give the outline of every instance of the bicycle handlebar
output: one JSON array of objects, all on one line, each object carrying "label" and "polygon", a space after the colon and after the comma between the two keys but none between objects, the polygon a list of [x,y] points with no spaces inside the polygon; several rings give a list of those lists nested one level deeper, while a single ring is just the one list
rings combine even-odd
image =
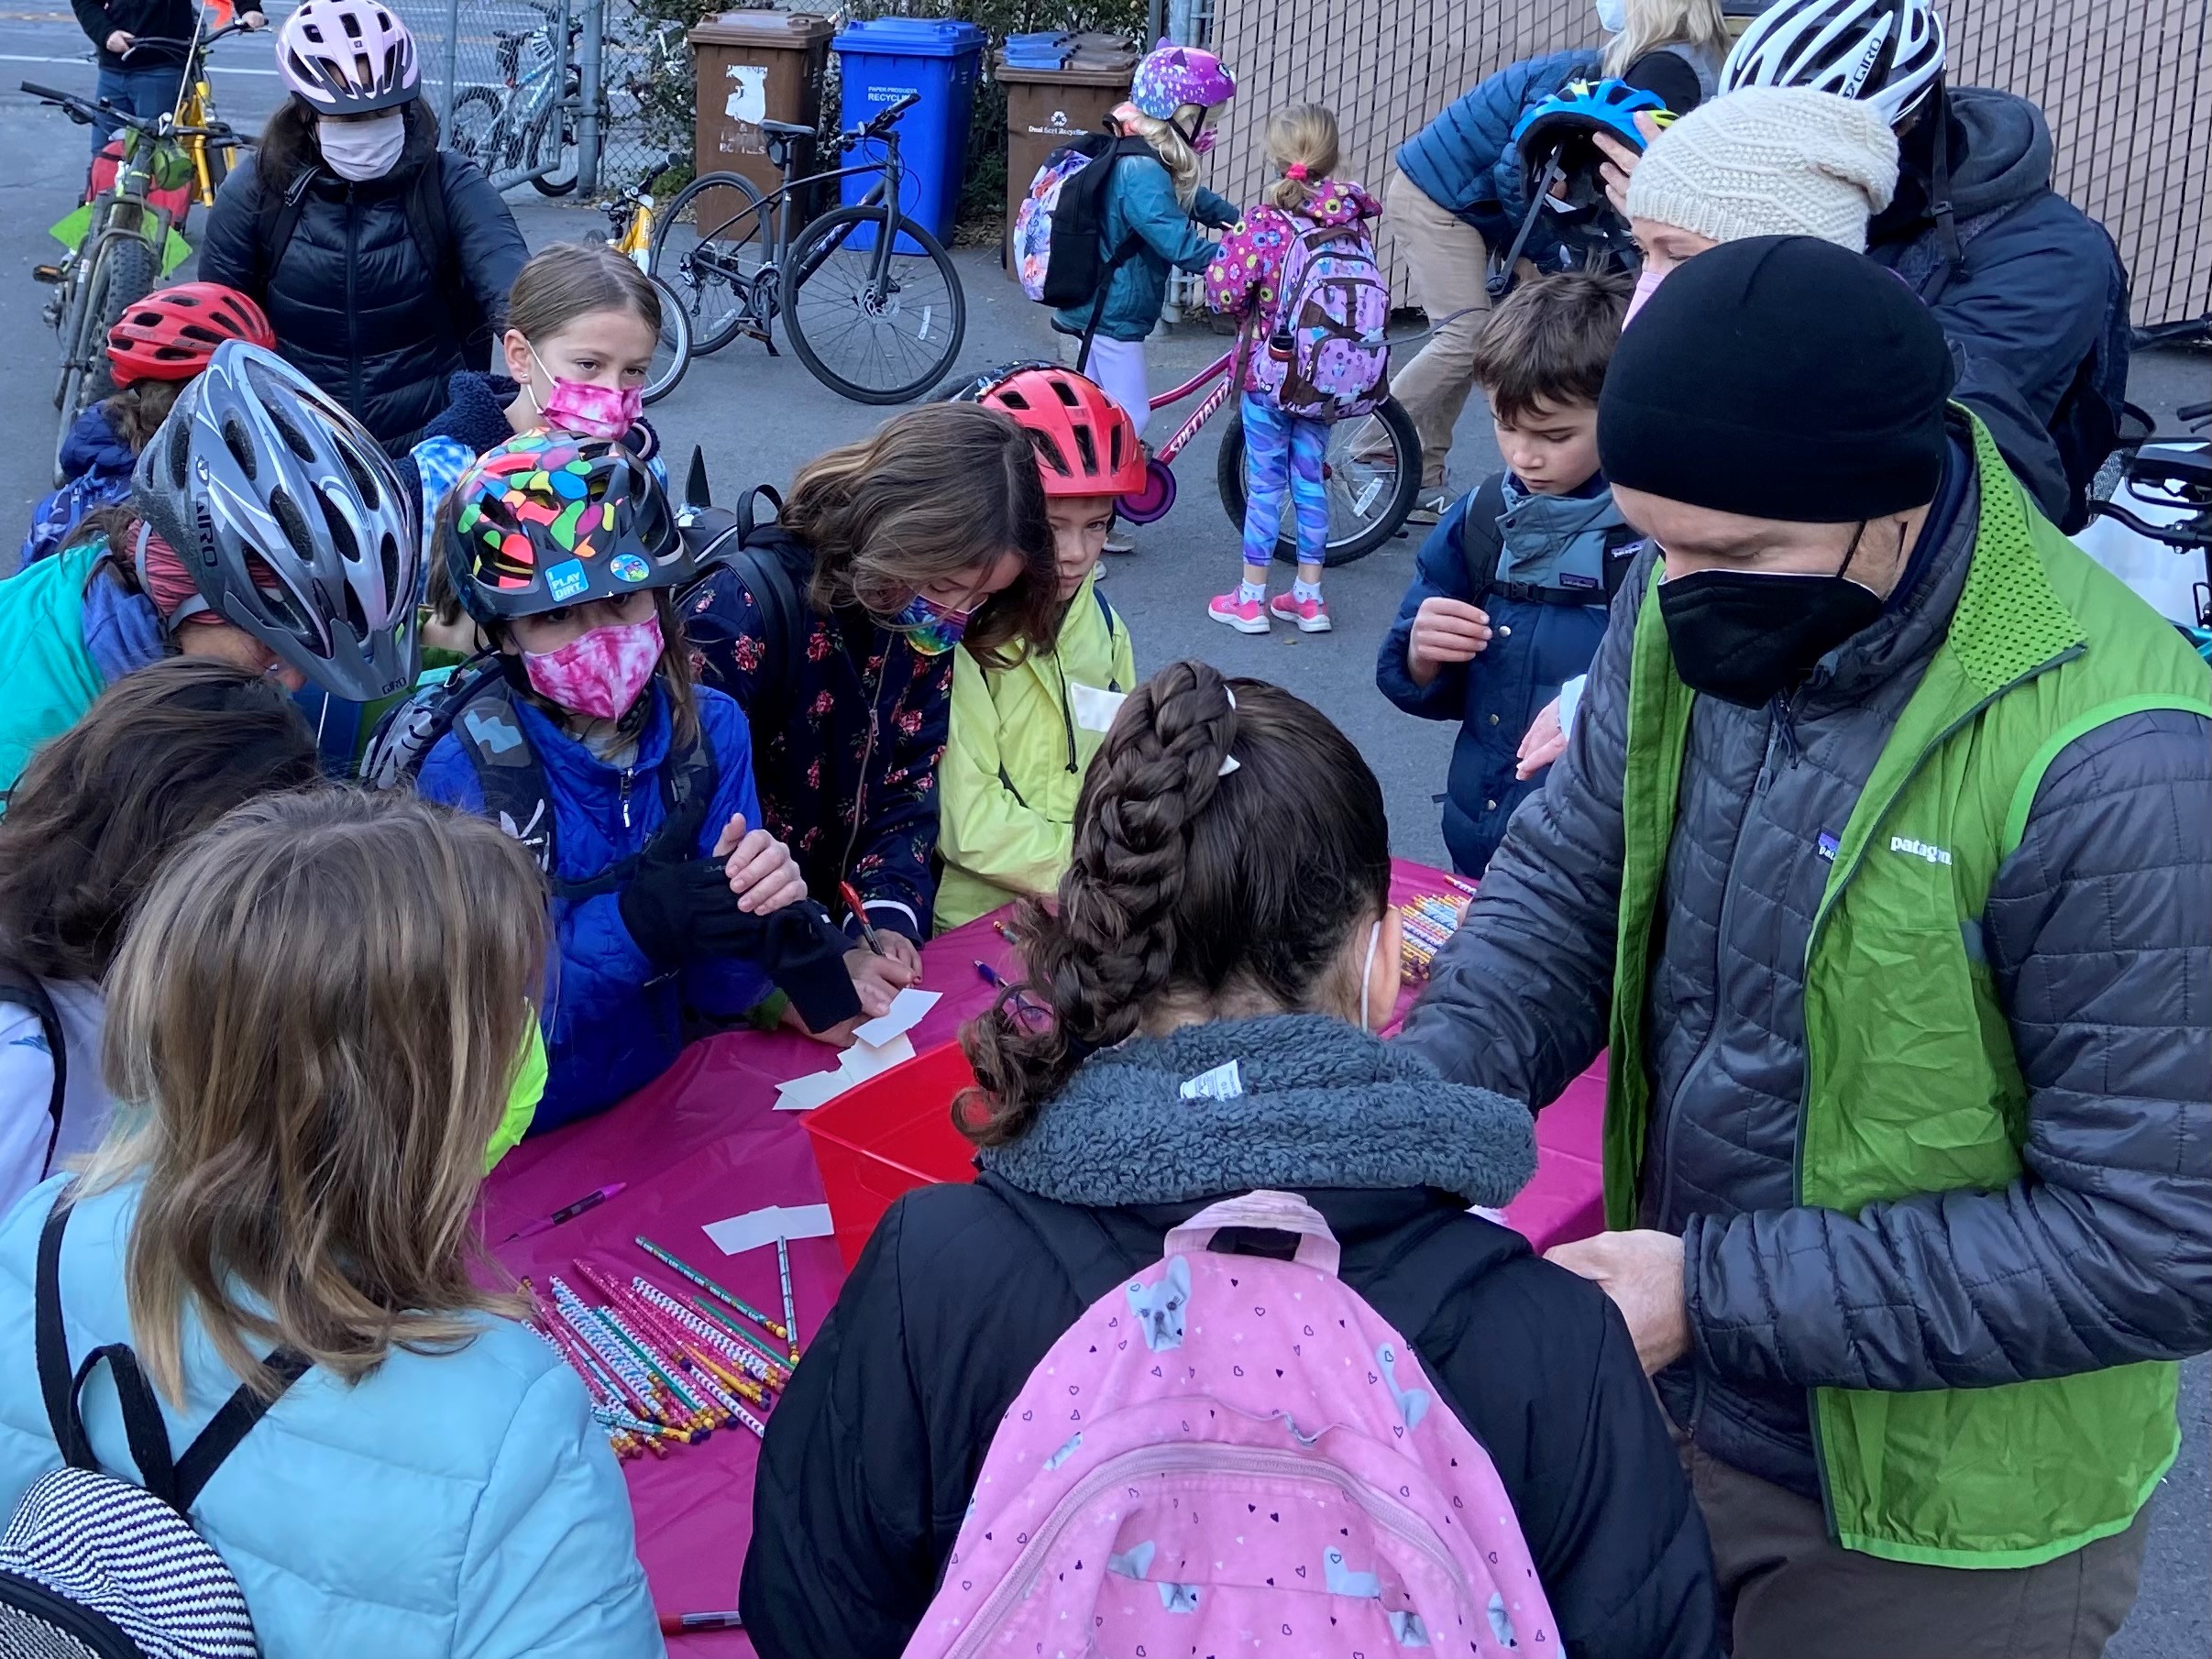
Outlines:
[{"label": "bicycle handlebar", "polygon": [[865,124],[864,130],[875,137],[881,137],[908,111],[920,103],[920,93],[909,91],[896,100]]},{"label": "bicycle handlebar", "polygon": [[2202,514],[2196,520],[2163,524],[2151,523],[2127,509],[2108,500],[2091,500],[2088,505],[2092,515],[2112,518],[2140,535],[2163,543],[2180,552],[2212,550],[2212,532],[2201,527]]},{"label": "bicycle handlebar", "polygon": [[135,123],[141,119],[116,110],[105,100],[95,100],[25,81],[19,83],[21,91],[51,106],[59,107],[79,125],[90,125],[103,115],[111,115],[129,123]]}]

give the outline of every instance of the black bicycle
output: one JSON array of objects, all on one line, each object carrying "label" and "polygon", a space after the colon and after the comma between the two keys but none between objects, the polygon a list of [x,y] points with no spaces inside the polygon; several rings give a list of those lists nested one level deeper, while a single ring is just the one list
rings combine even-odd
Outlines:
[{"label": "black bicycle", "polygon": [[[809,126],[770,120],[757,124],[783,183],[765,195],[742,173],[716,172],[697,177],[675,198],[655,232],[650,269],[681,295],[693,320],[693,354],[705,356],[745,335],[777,355],[772,330],[780,315],[792,348],[812,374],[841,395],[869,404],[909,401],[944,379],[965,335],[965,299],[958,272],[938,237],[900,206],[904,175],[896,125],[920,99],[909,93],[829,143],[832,163],[864,144],[881,144],[881,158],[793,177],[800,142],[817,137]],[[867,175],[876,179],[859,203],[831,208],[791,234],[792,214],[817,188]]]}]

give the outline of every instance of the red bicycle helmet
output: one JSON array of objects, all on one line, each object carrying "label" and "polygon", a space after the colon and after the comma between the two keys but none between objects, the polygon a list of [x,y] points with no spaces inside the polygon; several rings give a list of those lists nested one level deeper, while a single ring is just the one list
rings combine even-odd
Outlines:
[{"label": "red bicycle helmet", "polygon": [[115,385],[122,387],[141,379],[179,380],[193,378],[205,369],[216,347],[227,339],[240,339],[270,350],[277,346],[273,332],[262,309],[245,294],[224,285],[194,281],[158,291],[128,308],[108,334],[107,346]]},{"label": "red bicycle helmet", "polygon": [[1007,413],[1032,434],[1048,497],[1122,496],[1142,489],[1146,480],[1146,457],[1129,416],[1092,380],[1061,368],[1035,368],[1016,372],[979,397],[981,404]]}]

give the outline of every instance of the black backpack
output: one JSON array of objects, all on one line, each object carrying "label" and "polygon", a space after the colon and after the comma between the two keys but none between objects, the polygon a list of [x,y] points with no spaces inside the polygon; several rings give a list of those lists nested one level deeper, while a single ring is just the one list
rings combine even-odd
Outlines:
[{"label": "black backpack", "polygon": [[380,722],[363,756],[358,775],[371,788],[395,788],[413,782],[428,753],[449,731],[457,737],[477,774],[485,814],[532,851],[556,898],[578,900],[620,889],[644,862],[688,859],[720,782],[715,756],[703,737],[674,753],[660,773],[665,820],[646,847],[588,878],[570,880],[558,876],[555,813],[543,765],[513,706],[513,692],[501,661],[486,653],[390,710]]},{"label": "black backpack", "polygon": [[1069,151],[1090,158],[1092,163],[1066,179],[1054,205],[1042,302],[1057,307],[1074,306],[1102,294],[1112,271],[1132,253],[1138,238],[1131,236],[1109,258],[1103,249],[1106,196],[1115,167],[1123,159],[1153,156],[1150,146],[1140,137],[1119,137],[1104,132],[1082,135],[1059,148],[1053,159]]},{"label": "black backpack", "polygon": [[0,957],[0,1003],[11,1003],[28,1009],[37,1019],[49,1049],[52,1071],[49,1105],[50,1123],[44,1168],[50,1171],[62,1122],[67,1085],[67,1060],[65,1033],[57,1009],[42,982],[34,974],[14,962]]},{"label": "black backpack", "polygon": [[[255,1659],[259,1651],[245,1599],[229,1566],[193,1527],[189,1510],[207,1483],[272,1403],[242,1384],[182,1456],[172,1456],[165,1419],[132,1349],[122,1342],[102,1346],[72,1369],[60,1299],[60,1255],[73,1192],[56,1200],[40,1236],[35,1281],[35,1352],[41,1390],[63,1467],[42,1477],[23,1492],[0,1542],[0,1654],[22,1659]],[[105,1362],[112,1375],[138,1482],[102,1470],[84,1431],[79,1398],[88,1379]],[[305,1357],[281,1348],[266,1361],[283,1391],[310,1368]]]},{"label": "black backpack", "polygon": [[[778,512],[784,504],[778,491],[763,483],[745,490],[732,509],[709,506],[703,458],[696,446],[686,486],[687,507],[679,517],[679,528],[699,569],[676,594],[676,605],[691,644],[731,649],[735,641],[718,637],[706,618],[692,612],[686,602],[721,569],[732,573],[752,597],[759,612],[766,664],[787,664],[804,650],[809,632],[809,605],[804,592],[812,577],[813,554],[776,522],[755,518],[755,504],[764,498]],[[790,676],[778,672],[758,675],[744,709],[757,752],[768,735],[785,730]]]},{"label": "black backpack", "polygon": [[[491,331],[464,276],[445,198],[445,173],[449,165],[474,165],[435,150],[411,181],[402,203],[412,238],[432,276],[434,287],[446,315],[454,320],[466,368],[481,373],[490,368]],[[308,166],[281,192],[262,183],[257,213],[257,239],[263,286],[270,285],[304,212],[304,196],[320,170]]]}]

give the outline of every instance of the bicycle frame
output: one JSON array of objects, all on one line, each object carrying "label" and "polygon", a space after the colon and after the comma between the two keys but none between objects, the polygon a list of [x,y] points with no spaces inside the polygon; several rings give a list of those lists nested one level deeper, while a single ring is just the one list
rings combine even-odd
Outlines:
[{"label": "bicycle frame", "polygon": [[727,233],[751,214],[771,226],[761,270],[752,275],[717,265],[706,241],[692,255],[736,288],[749,289],[756,282],[770,284],[776,280],[782,262],[789,257],[793,241],[792,213],[798,188],[875,173],[878,181],[863,196],[859,206],[887,203],[892,207],[891,235],[880,238],[872,279],[882,280],[898,227],[896,192],[888,189],[891,181],[904,177],[895,149],[880,160],[785,180],[775,191],[756,201],[750,201],[719,228]]},{"label": "bicycle frame", "polygon": [[1211,381],[1215,382],[1201,401],[1172,435],[1154,451],[1154,457],[1164,466],[1170,466],[1196,434],[1229,400],[1233,392],[1231,370],[1235,352],[1231,349],[1181,386],[1150,399],[1150,409],[1158,410],[1182,401]]}]

